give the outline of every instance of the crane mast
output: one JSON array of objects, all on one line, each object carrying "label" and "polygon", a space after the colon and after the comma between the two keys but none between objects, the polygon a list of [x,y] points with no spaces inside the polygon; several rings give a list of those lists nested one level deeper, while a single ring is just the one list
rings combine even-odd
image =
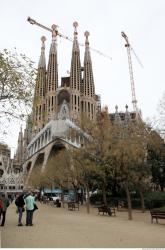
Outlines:
[{"label": "crane mast", "polygon": [[138,113],[137,103],[135,91],[134,77],[133,74],[132,62],[131,57],[131,48],[127,35],[123,32],[121,32],[121,34],[125,40],[126,42],[125,46],[127,49],[128,62],[129,68],[130,79],[131,85],[132,101],[133,106],[133,110],[137,113]]}]

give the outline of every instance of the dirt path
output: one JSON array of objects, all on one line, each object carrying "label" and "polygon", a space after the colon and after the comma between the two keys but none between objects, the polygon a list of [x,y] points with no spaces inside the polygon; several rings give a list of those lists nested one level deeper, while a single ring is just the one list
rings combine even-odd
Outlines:
[{"label": "dirt path", "polygon": [[[106,247],[111,248],[117,247],[118,248],[137,248],[142,247],[161,248],[165,247],[165,221],[161,220],[159,224],[151,224],[149,212],[144,214],[138,212],[134,212],[134,221],[128,221],[127,216],[127,212],[117,212],[117,217],[101,216],[103,215],[98,216],[96,209],[92,209],[90,214],[87,214],[85,208],[81,207],[79,211],[69,211],[65,208],[60,208],[52,207],[49,205],[44,205],[38,204],[39,208],[34,215],[34,227],[25,227],[27,226],[19,227],[17,225],[17,216],[14,205],[10,206],[7,212],[7,218],[5,227],[1,228],[1,246],[4,248],[51,248],[49,247],[58,248],[82,248],[80,247],[89,248],[95,248],[97,247],[102,248]],[[25,224],[25,215],[24,213],[23,223]]]}]

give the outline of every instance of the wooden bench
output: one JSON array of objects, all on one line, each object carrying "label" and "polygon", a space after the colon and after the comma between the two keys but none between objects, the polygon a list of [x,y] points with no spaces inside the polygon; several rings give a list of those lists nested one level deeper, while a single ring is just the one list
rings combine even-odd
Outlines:
[{"label": "wooden bench", "polygon": [[151,223],[153,223],[153,219],[156,219],[156,223],[158,223],[158,219],[165,219],[165,211],[150,211],[151,215]]},{"label": "wooden bench", "polygon": [[116,215],[115,208],[112,208],[104,205],[104,206],[97,207],[98,209],[98,214],[103,213],[104,216],[104,213],[109,214],[107,215],[112,216],[113,213],[115,217]]},{"label": "wooden bench", "polygon": [[126,207],[126,205],[125,201],[121,201],[123,200],[117,202],[117,210],[118,210],[122,209]]},{"label": "wooden bench", "polygon": [[68,202],[68,210],[74,210],[78,209],[79,211],[79,203],[73,202]]}]

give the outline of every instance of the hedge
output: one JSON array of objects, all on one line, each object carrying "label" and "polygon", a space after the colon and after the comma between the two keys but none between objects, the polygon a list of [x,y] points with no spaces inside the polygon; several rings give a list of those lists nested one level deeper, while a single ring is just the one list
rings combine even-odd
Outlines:
[{"label": "hedge", "polygon": [[[144,196],[145,208],[148,209],[159,208],[165,206],[165,192],[148,192],[144,194]],[[127,200],[126,197],[112,197],[109,193],[107,196],[107,202],[108,204],[112,204],[117,205],[118,202],[120,201],[124,201],[125,204],[127,204]],[[93,194],[91,195],[90,200],[91,204],[93,204],[93,205],[98,203],[102,203],[103,201],[102,193],[100,192],[101,193]],[[131,197],[132,208],[141,208],[141,204],[140,197],[138,198]]]}]

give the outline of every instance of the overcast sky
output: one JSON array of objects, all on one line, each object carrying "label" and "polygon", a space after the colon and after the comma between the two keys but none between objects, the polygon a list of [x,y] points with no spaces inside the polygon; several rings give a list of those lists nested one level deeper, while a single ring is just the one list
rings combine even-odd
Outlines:
[{"label": "overcast sky", "polygon": [[[133,48],[143,64],[144,68],[139,65],[134,55],[132,57],[136,94],[138,105],[142,112],[143,118],[151,117],[156,114],[156,110],[159,102],[165,89],[165,27],[165,0],[60,0],[0,0],[1,11],[0,20],[0,29],[1,33],[0,50],[6,48],[10,50],[16,46],[18,52],[24,53],[34,61],[37,65],[40,53],[41,42],[40,39],[42,35],[46,35],[46,53],[48,62],[48,55],[51,39],[51,33],[27,22],[27,17],[29,16],[44,25],[50,27],[54,23],[58,25],[59,32],[73,38],[73,21],[79,22],[78,31],[78,36],[79,42],[84,43],[84,31],[88,30],[90,34],[89,40],[90,46],[112,57],[112,61],[91,51],[96,92],[101,95],[101,101],[102,105],[106,104],[109,108],[109,112],[114,112],[116,103],[120,111],[124,111],[127,103],[130,111],[132,110],[131,95],[131,87],[129,77],[128,65],[126,49],[124,46],[124,40],[121,35],[121,31],[124,31],[127,35]],[[67,71],[70,70],[71,55],[72,43],[59,37],[58,42],[58,54],[59,78],[67,75]],[[11,147],[16,147],[17,139],[20,123],[18,123],[7,137],[3,138]],[[81,51],[81,60],[83,64],[84,49],[82,46]]]}]

